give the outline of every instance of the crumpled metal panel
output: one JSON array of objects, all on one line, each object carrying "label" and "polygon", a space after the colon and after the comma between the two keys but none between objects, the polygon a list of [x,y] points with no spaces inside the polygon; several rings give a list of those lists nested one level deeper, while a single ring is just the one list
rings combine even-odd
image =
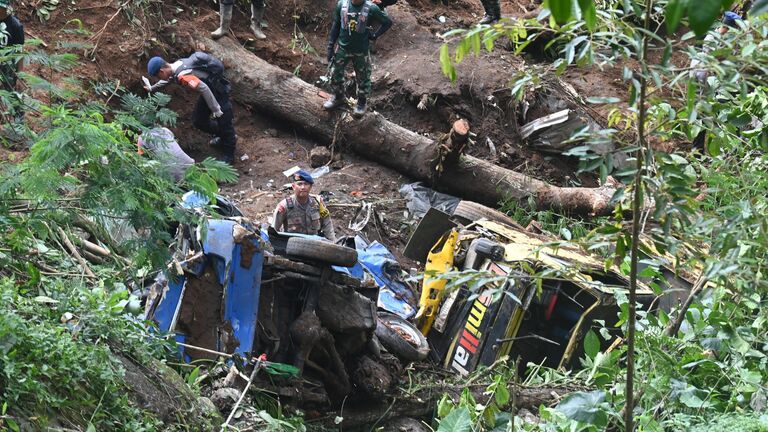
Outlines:
[{"label": "crumpled metal panel", "polygon": [[[224,259],[224,267],[228,266],[232,258],[235,242],[233,233],[236,222],[231,220],[221,219],[209,219],[207,225],[207,234],[203,246],[203,250],[206,255],[215,255]],[[219,282],[224,283],[223,279],[224,273],[218,273],[222,278]]]},{"label": "crumpled metal panel", "polygon": [[186,281],[186,277],[182,275],[169,280],[167,286],[163,292],[153,316],[154,320],[157,321],[159,329],[163,332],[173,331],[178,311],[180,307]]},{"label": "crumpled metal panel", "polygon": [[[225,292],[224,307],[224,319],[231,324],[234,338],[240,343],[233,352],[242,354],[252,351],[258,316],[262,272],[264,256],[258,238],[246,238],[243,244],[235,244],[232,252],[231,271]],[[251,263],[246,267],[245,262]]]}]

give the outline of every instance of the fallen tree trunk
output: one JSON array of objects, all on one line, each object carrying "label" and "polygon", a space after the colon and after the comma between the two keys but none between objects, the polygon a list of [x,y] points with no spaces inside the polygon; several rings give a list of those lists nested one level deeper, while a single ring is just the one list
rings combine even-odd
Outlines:
[{"label": "fallen tree trunk", "polygon": [[216,41],[197,35],[191,35],[191,48],[205,50],[222,60],[227,67],[227,77],[232,83],[232,95],[234,99],[289,122],[305,131],[314,139],[327,144],[338,144],[340,138],[356,152],[362,156],[394,169],[414,179],[432,182],[434,188],[495,207],[505,199],[527,200],[530,196],[539,208],[561,210],[572,214],[593,215],[609,215],[613,208],[608,204],[615,190],[609,186],[595,188],[558,187],[515,171],[509,170],[471,156],[463,155],[454,162],[447,160],[439,177],[435,178],[434,165],[439,160],[440,143],[390,122],[380,114],[370,112],[357,121],[343,111],[327,112],[322,107],[323,101],[328,97],[327,93],[288,72],[284,71],[253,55],[228,37]]}]

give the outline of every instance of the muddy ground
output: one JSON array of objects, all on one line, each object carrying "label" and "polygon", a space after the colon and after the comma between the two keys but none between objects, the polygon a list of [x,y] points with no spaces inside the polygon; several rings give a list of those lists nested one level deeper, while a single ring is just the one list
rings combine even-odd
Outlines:
[{"label": "muddy ground", "polygon": [[[437,3],[430,0],[402,0],[387,10],[396,24],[374,47],[374,91],[370,106],[397,123],[423,134],[439,138],[456,118],[467,118],[476,136],[470,154],[495,160],[500,164],[556,184],[597,185],[593,175],[576,175],[576,160],[535,151],[522,144],[517,130],[524,121],[517,103],[509,96],[510,79],[515,73],[537,62],[532,56],[520,57],[501,46],[496,50],[465,61],[459,68],[459,80],[454,85],[441,74],[437,53],[443,40],[438,35],[456,27],[468,27],[483,15],[479,0],[459,0]],[[191,32],[209,32],[218,24],[217,6],[209,2],[120,3],[112,1],[76,0],[58,5],[49,21],[41,22],[34,12],[35,3],[22,3],[16,12],[25,23],[28,36],[44,39],[48,52],[72,51],[73,44],[84,44],[77,52],[88,60],[74,74],[86,82],[110,83],[141,94],[139,79],[151,54],[174,58],[188,54],[174,51],[173,41]],[[282,171],[295,165],[309,169],[309,151],[316,145],[312,137],[264,113],[236,104],[234,108],[238,141],[236,169],[241,173],[238,183],[223,186],[223,192],[234,198],[249,217],[265,221],[278,201],[287,194]],[[359,201],[375,202],[383,223],[369,225],[363,232],[370,240],[378,240],[399,251],[408,237],[409,223],[403,220],[405,206],[398,193],[399,186],[410,181],[393,171],[357,157],[339,147],[330,173],[318,179],[313,192],[326,195],[339,233],[351,235],[348,224]],[[247,7],[237,5],[231,35],[257,55],[314,83],[328,69],[323,56],[333,0],[296,0],[269,4],[266,15],[268,40],[259,42],[249,37]],[[179,113],[178,124],[173,129],[182,144],[196,160],[215,155],[207,145],[208,136],[193,129],[189,117],[195,97],[173,86],[167,90],[174,97],[171,107]],[[621,93],[620,71],[569,72],[566,79],[585,97]],[[539,6],[535,0],[502,1],[503,15],[510,17],[534,16]],[[86,90],[80,97],[107,99],[110,95]],[[489,140],[497,150],[492,157]],[[419,101],[426,109],[418,109]]]}]

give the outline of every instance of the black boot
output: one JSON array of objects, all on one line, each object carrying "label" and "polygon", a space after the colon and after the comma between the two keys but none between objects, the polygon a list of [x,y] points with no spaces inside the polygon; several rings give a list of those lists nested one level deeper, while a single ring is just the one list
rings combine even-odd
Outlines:
[{"label": "black boot", "polygon": [[230,153],[226,153],[228,154],[222,155],[219,159],[220,161],[233,165],[235,164],[235,155]]},{"label": "black boot", "polygon": [[366,103],[367,101],[365,96],[359,96],[358,99],[357,104],[353,111],[353,115],[355,118],[359,118],[363,116],[366,110]]},{"label": "black boot", "polygon": [[482,2],[485,12],[484,16],[479,23],[482,25],[487,24],[491,24],[499,20],[501,15],[500,12],[500,0],[484,0]]},{"label": "black boot", "polygon": [[[218,137],[215,137],[209,141],[209,145],[212,147],[221,147],[225,146],[222,143],[222,138],[217,136]],[[235,135],[233,145],[232,143],[233,148],[236,145],[238,137],[239,136]]]},{"label": "black boot", "polygon": [[338,94],[334,94],[331,98],[324,102],[323,107],[323,108],[327,110],[331,110],[336,108],[344,102],[345,98],[343,95]]},{"label": "black boot", "polygon": [[491,6],[491,10],[493,17],[493,22],[499,21],[501,18],[501,11],[500,0],[489,0],[492,7]]}]

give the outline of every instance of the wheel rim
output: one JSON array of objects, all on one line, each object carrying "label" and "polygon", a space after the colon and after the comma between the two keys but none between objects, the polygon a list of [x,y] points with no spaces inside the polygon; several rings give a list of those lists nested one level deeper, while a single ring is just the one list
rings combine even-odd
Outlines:
[{"label": "wheel rim", "polygon": [[412,326],[406,325],[400,322],[387,319],[385,319],[384,322],[388,327],[394,331],[400,336],[407,342],[413,346],[417,348],[420,346],[421,334],[414,328]]}]

